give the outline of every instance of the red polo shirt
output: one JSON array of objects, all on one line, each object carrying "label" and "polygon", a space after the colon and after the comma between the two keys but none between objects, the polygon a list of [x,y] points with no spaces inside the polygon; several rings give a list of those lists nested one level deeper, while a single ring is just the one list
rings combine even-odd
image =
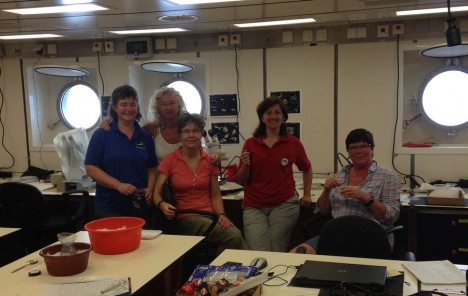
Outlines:
[{"label": "red polo shirt", "polygon": [[[194,209],[214,212],[212,205],[210,186],[210,176],[219,174],[219,169],[211,163],[211,156],[201,149],[201,157],[195,171],[197,172],[193,173],[183,159],[180,147],[173,152],[165,156],[157,170],[167,176],[168,176],[174,200],[178,209]],[[187,215],[177,215],[179,219]]]},{"label": "red polo shirt", "polygon": [[311,165],[304,148],[302,144],[296,137],[289,135],[284,135],[270,148],[264,143],[262,137],[252,137],[247,140],[243,146],[243,150],[250,152],[251,165],[250,166],[250,179],[244,186],[244,198],[243,205],[247,207],[265,208],[274,206],[282,203],[292,197],[296,191],[292,165],[295,164],[300,171],[306,171],[310,169]]}]

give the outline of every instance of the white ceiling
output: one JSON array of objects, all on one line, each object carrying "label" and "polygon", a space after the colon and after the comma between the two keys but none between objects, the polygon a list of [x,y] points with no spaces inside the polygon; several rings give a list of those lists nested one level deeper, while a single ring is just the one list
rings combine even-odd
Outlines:
[{"label": "white ceiling", "polygon": [[[165,0],[96,0],[92,2],[111,8],[107,11],[94,13],[67,15],[59,15],[21,16],[6,12],[0,11],[0,35],[40,33],[55,33],[63,35],[68,39],[85,39],[115,37],[109,30],[181,27],[187,29],[192,34],[241,31],[232,25],[236,23],[283,19],[313,17],[318,21],[313,26],[321,27],[331,25],[376,22],[384,22],[404,20],[396,17],[395,11],[400,10],[430,8],[447,6],[447,0],[262,0],[249,0],[219,4],[188,6],[179,6]],[[10,1],[0,0],[0,10],[16,8],[49,6],[59,4],[63,1],[43,0],[23,1],[25,0]],[[193,22],[162,22],[157,19],[164,15],[171,16],[193,15],[199,19]],[[452,0],[451,7],[468,5],[468,1]],[[442,15],[437,15],[413,17],[410,19],[421,19],[446,17]],[[467,12],[453,16],[467,16]]]}]

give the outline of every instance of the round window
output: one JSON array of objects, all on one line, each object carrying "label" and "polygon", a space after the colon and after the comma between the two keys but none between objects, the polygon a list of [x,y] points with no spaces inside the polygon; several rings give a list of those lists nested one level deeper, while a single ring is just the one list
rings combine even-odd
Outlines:
[{"label": "round window", "polygon": [[203,110],[203,96],[202,92],[198,86],[192,81],[185,78],[178,77],[173,80],[167,82],[162,85],[164,86],[171,87],[178,91],[181,95],[185,103],[187,111],[190,113],[202,114]]},{"label": "round window", "polygon": [[424,117],[437,126],[454,129],[464,126],[468,121],[468,76],[467,69],[459,67],[445,67],[431,74],[421,89],[419,97],[419,108]]},{"label": "round window", "polygon": [[86,82],[82,81],[73,81],[65,86],[60,93],[58,98],[57,105],[58,114],[65,125],[71,128],[81,128],[90,129],[95,127],[99,122],[101,115],[101,107],[100,100],[93,86]]}]

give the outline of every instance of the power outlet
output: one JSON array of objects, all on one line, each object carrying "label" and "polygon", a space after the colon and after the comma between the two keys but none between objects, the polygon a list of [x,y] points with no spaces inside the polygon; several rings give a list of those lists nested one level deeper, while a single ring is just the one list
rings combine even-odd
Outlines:
[{"label": "power outlet", "polygon": [[392,34],[395,35],[403,35],[404,33],[404,25],[402,24],[393,24],[392,27]]},{"label": "power outlet", "polygon": [[107,53],[114,53],[115,50],[114,45],[114,41],[105,41],[104,44],[104,51]]},{"label": "power outlet", "polygon": [[229,40],[228,35],[219,35],[218,38],[218,46],[228,46],[229,44]]},{"label": "power outlet", "polygon": [[239,34],[231,34],[230,37],[230,44],[233,45],[240,45],[241,43],[241,35]]},{"label": "power outlet", "polygon": [[380,38],[385,38],[389,37],[389,26],[387,25],[381,25],[377,26],[377,37]]},{"label": "power outlet", "polygon": [[93,42],[92,51],[97,52],[102,52],[103,46],[102,42]]}]

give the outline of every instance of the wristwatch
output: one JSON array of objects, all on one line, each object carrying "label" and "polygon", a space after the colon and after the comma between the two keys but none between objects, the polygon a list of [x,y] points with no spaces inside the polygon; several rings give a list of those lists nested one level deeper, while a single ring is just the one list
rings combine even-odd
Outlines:
[{"label": "wristwatch", "polygon": [[374,202],[374,199],[371,199],[366,203],[365,204],[366,207],[370,207]]}]

